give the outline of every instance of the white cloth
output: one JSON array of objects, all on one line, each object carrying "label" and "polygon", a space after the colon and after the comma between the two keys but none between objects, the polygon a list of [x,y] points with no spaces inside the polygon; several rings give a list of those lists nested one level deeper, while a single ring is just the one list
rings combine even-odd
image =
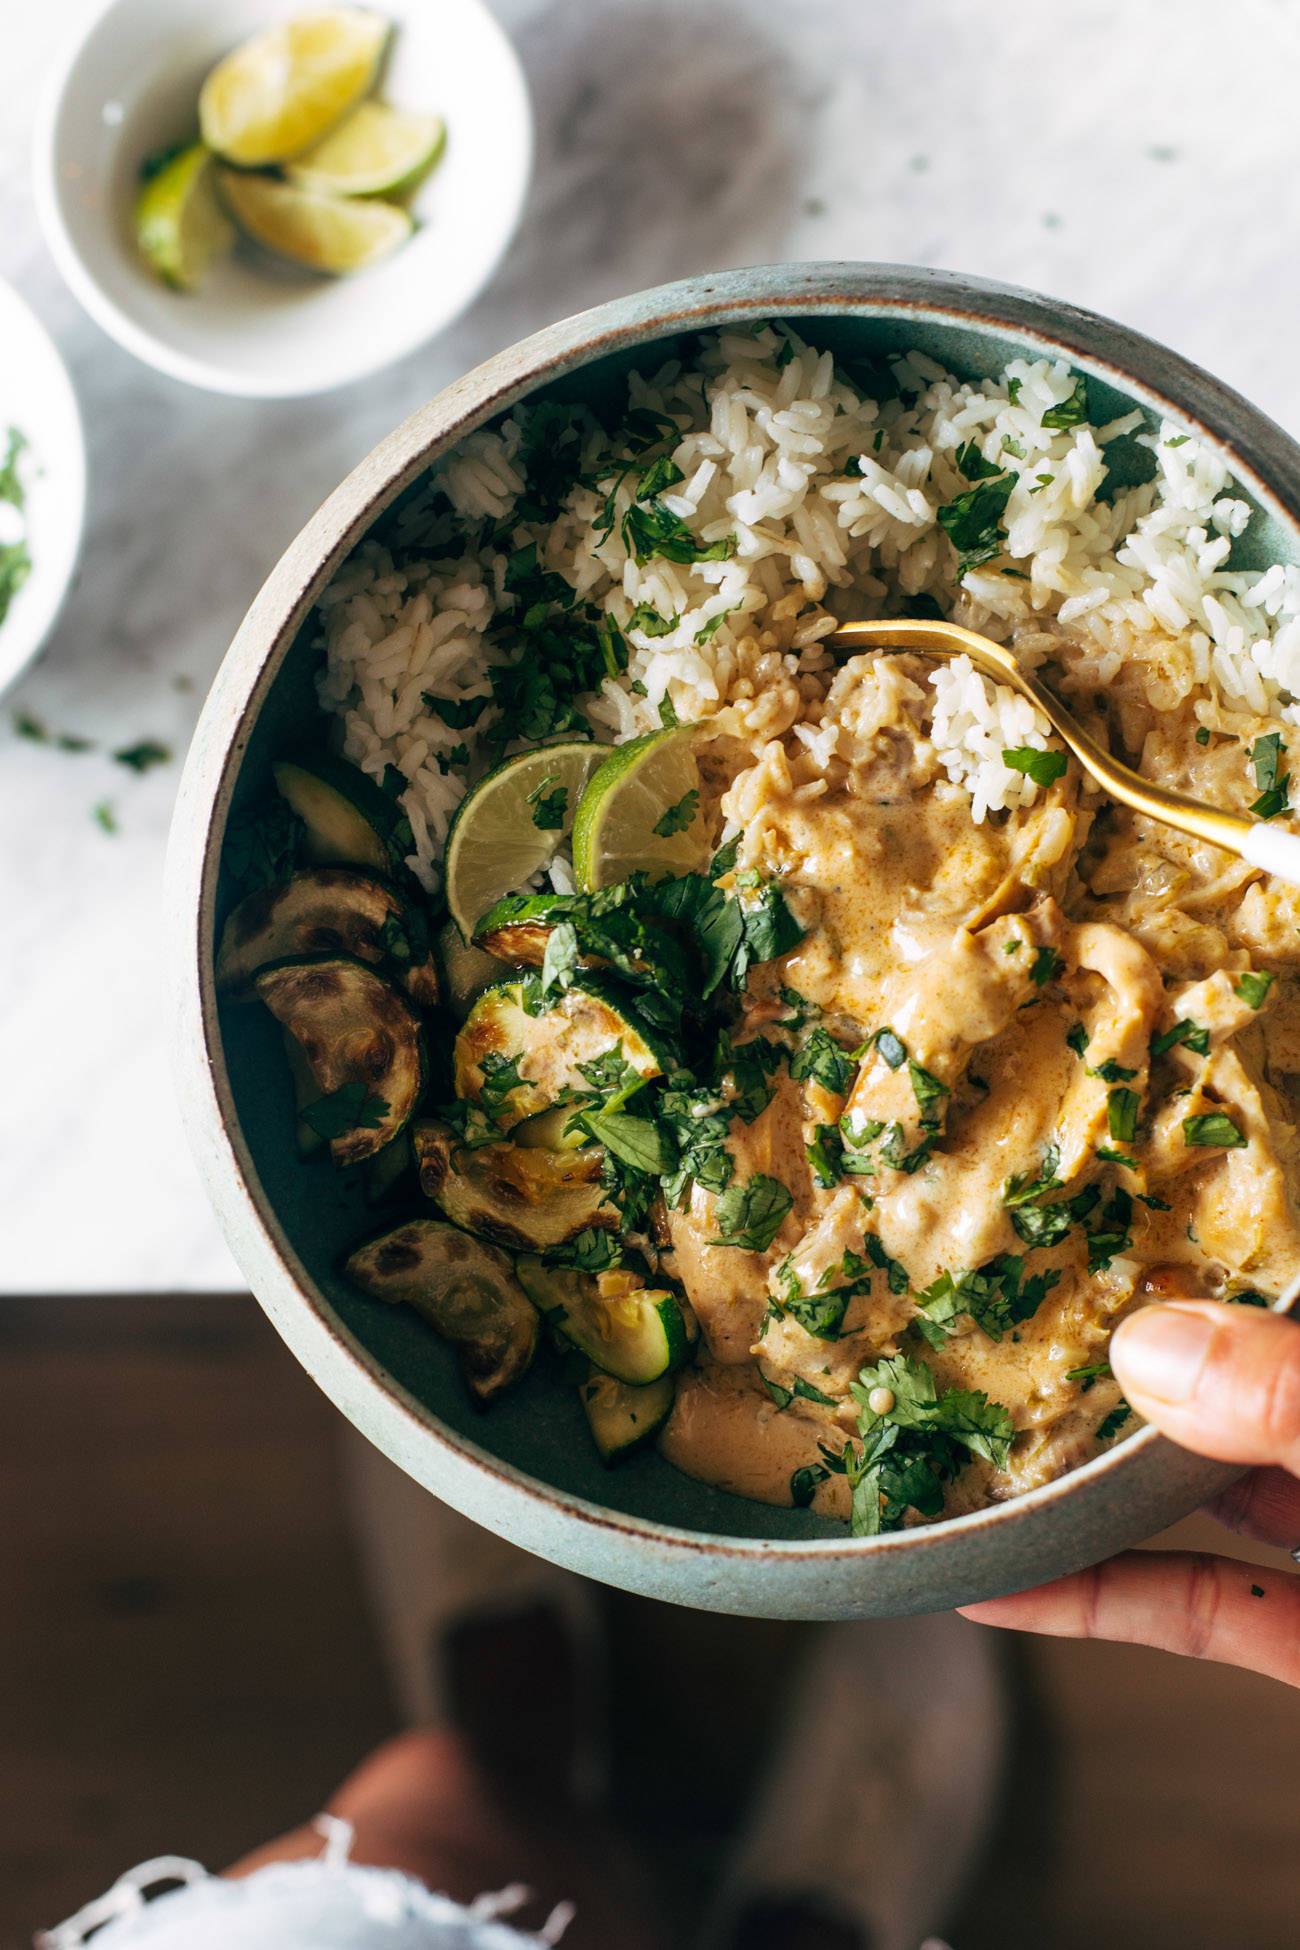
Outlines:
[{"label": "white cloth", "polygon": [[[540,1934],[524,1934],[499,1919],[527,1902],[530,1892],[520,1884],[480,1897],[467,1907],[432,1891],[404,1872],[355,1864],[346,1859],[352,1833],[347,1823],[322,1815],[316,1824],[327,1837],[322,1855],[313,1860],[271,1864],[245,1877],[229,1880],[209,1875],[199,1863],[176,1857],[158,1858],[124,1874],[110,1890],[60,1926],[36,1936],[36,1950],[73,1950],[92,1942],[95,1950],[537,1950],[557,1944],[573,1912],[570,1905],[557,1906]],[[150,1899],[150,1891],[173,1881],[184,1885]]]}]

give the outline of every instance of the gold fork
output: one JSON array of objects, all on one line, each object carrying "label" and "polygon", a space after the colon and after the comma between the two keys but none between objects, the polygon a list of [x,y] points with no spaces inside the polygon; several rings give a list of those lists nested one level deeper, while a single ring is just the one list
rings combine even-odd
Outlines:
[{"label": "gold fork", "polygon": [[1130,808],[1187,835],[1211,843],[1290,884],[1300,887],[1300,836],[1249,815],[1223,810],[1151,781],[1117,760],[1085,730],[1071,712],[1034,673],[1021,667],[1010,650],[979,633],[944,620],[890,619],[846,623],[824,641],[835,650],[887,653],[910,651],[934,657],[968,656],[975,667],[1032,701],[1089,775],[1107,794]]}]

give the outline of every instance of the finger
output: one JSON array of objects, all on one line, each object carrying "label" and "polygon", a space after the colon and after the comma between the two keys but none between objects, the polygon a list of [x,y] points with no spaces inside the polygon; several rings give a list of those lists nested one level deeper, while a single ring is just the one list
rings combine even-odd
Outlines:
[{"label": "finger", "polygon": [[1285,1549],[1300,1562],[1300,1481],[1283,1469],[1262,1468],[1245,1475],[1205,1506],[1209,1513],[1233,1531],[1262,1543]]},{"label": "finger", "polygon": [[1186,1302],[1146,1307],[1125,1319],[1110,1343],[1112,1367],[1134,1409],[1175,1441],[1203,1455],[1250,1464],[1275,1464],[1300,1475],[1300,1323],[1265,1311],[1228,1307],[1216,1302]]},{"label": "finger", "polygon": [[1243,1667],[1300,1686],[1300,1578],[1202,1554],[1135,1551],[1037,1589],[960,1609],[976,1622],[1056,1636],[1103,1639],[1144,1644],[1179,1654]]}]

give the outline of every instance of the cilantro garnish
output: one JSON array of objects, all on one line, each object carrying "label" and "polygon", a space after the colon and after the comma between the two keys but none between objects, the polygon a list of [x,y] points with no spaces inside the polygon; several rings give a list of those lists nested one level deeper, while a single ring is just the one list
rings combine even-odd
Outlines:
[{"label": "cilantro garnish", "polygon": [[1109,1090],[1107,1098],[1107,1116],[1108,1128],[1111,1138],[1122,1144],[1133,1142],[1136,1136],[1138,1111],[1140,1104],[1139,1094],[1134,1090],[1121,1086]]},{"label": "cilantro garnish", "polygon": [[648,500],[685,479],[682,469],[667,455],[661,455],[649,464],[640,477],[635,489],[634,498],[638,501]]},{"label": "cilantro garnish", "polygon": [[512,1056],[506,1056],[496,1051],[488,1051],[478,1060],[483,1079],[479,1095],[485,1110],[494,1117],[504,1105],[511,1094],[525,1082],[519,1069],[522,1052]]},{"label": "cilantro garnish", "polygon": [[694,633],[693,643],[698,646],[709,641],[728,617],[740,606],[733,604],[714,614]]},{"label": "cilantro garnish", "polygon": [[1101,1161],[1113,1163],[1132,1171],[1139,1170],[1139,1161],[1131,1155],[1110,1146],[1098,1146],[1094,1155]]},{"label": "cilantro garnish", "polygon": [[544,831],[557,831],[562,829],[568,800],[567,788],[557,783],[553,775],[546,775],[527,797],[527,802],[532,809],[532,822],[535,827]]},{"label": "cilantro garnish", "polygon": [[825,1340],[833,1340],[838,1337],[853,1290],[852,1285],[805,1295],[787,1265],[781,1299],[773,1303],[778,1312],[791,1318],[810,1335]]},{"label": "cilantro garnish", "polygon": [[967,480],[973,481],[1000,476],[1004,470],[996,463],[987,460],[974,439],[969,439],[956,449],[955,461],[959,470]]},{"label": "cilantro garnish", "polygon": [[1022,1281],[1024,1261],[1021,1256],[1002,1253],[978,1270],[956,1273],[945,1272],[914,1297],[923,1317],[915,1324],[933,1347],[943,1346],[953,1321],[965,1313],[989,1338],[997,1342],[1008,1329],[1032,1317],[1047,1294],[1061,1279],[1060,1271],[1053,1268]]},{"label": "cilantro garnish", "polygon": [[1059,1188],[1061,1182],[1057,1175],[1060,1159],[1059,1147],[1054,1143],[1048,1143],[1044,1148],[1037,1177],[1030,1179],[1028,1172],[1009,1175],[1003,1186],[1002,1201],[1005,1207],[1013,1209],[1038,1202],[1049,1192]]},{"label": "cilantro garnish", "polygon": [[1179,1019],[1171,1028],[1153,1038],[1150,1045],[1150,1053],[1153,1058],[1161,1056],[1177,1045],[1182,1044],[1201,1056],[1207,1055],[1210,1047],[1210,1033],[1208,1028],[1189,1019]]},{"label": "cilantro garnish", "polygon": [[1257,973],[1250,971],[1243,971],[1233,983],[1233,992],[1253,1009],[1258,1010],[1263,1004],[1274,980],[1273,973]]},{"label": "cilantro garnish", "polygon": [[811,1170],[814,1184],[820,1189],[829,1189],[838,1183],[843,1165],[844,1149],[841,1133],[836,1125],[818,1124],[813,1137],[805,1146],[805,1154]]},{"label": "cilantro garnish", "polygon": [[653,1119],[621,1111],[592,1110],[581,1112],[575,1121],[597,1142],[601,1144],[621,1162],[636,1171],[651,1176],[665,1176],[674,1169],[677,1161],[676,1148],[668,1131],[660,1127]]},{"label": "cilantro garnish", "polygon": [[1040,422],[1042,427],[1052,429],[1068,429],[1085,422],[1088,416],[1086,379],[1080,374],[1076,380],[1070,395],[1064,400],[1045,411]]},{"label": "cilantro garnish", "polygon": [[686,523],[655,499],[644,503],[635,501],[627,509],[622,520],[622,535],[625,546],[639,566],[656,557],[681,565],[724,560],[735,552],[737,539],[734,533],[708,545],[698,541]]},{"label": "cilantro garnish", "polygon": [[934,1106],[950,1095],[950,1088],[913,1060],[908,1060],[908,1072],[923,1123],[930,1123]]},{"label": "cilantro garnish", "polygon": [[[975,1391],[948,1390],[939,1395],[933,1374],[924,1364],[899,1356],[863,1369],[850,1391],[859,1409],[860,1444],[849,1443],[828,1465],[847,1474],[852,1488],[852,1529],[854,1536],[869,1536],[900,1527],[909,1507],[925,1517],[942,1513],[945,1485],[956,1477],[971,1454],[1002,1467],[1007,1459],[1015,1429],[1007,1409]],[[883,1415],[871,1407],[871,1395],[885,1390],[892,1404]]]},{"label": "cilantro garnish", "polygon": [[228,827],[222,858],[223,871],[230,877],[241,896],[289,878],[296,864],[304,829],[298,817],[283,798],[278,796],[260,809],[233,816]]},{"label": "cilantro garnish", "polygon": [[154,740],[147,739],[128,747],[117,750],[112,755],[115,761],[141,775],[156,766],[170,762],[172,754],[169,748]]},{"label": "cilantro garnish", "polygon": [[655,823],[653,830],[659,837],[668,838],[687,829],[693,824],[699,807],[700,793],[698,788],[690,788],[675,805],[670,805]]},{"label": "cilantro garnish", "polygon": [[909,1279],[905,1268],[888,1254],[880,1239],[874,1234],[868,1234],[864,1241],[864,1250],[871,1263],[885,1272],[889,1291],[897,1296],[908,1291]]},{"label": "cilantro garnish", "polygon": [[110,835],[116,835],[120,829],[114,808],[110,801],[101,801],[92,808],[92,817],[101,830]]},{"label": "cilantro garnish", "polygon": [[1109,1413],[1098,1426],[1095,1433],[1097,1441],[1107,1441],[1114,1437],[1131,1417],[1132,1411],[1127,1402],[1122,1402]]},{"label": "cilantro garnish", "polygon": [[1261,795],[1251,804],[1250,811],[1263,820],[1271,819],[1289,807],[1288,774],[1281,762],[1287,751],[1279,733],[1274,732],[1257,737],[1248,753]]},{"label": "cilantro garnish", "polygon": [[1246,1147],[1248,1141],[1232,1118],[1225,1111],[1189,1116],[1183,1120],[1184,1143],[1190,1147],[1221,1148],[1230,1149]]},{"label": "cilantro garnish", "polygon": [[1028,746],[1002,750],[1002,762],[1011,769],[1027,776],[1036,784],[1046,787],[1064,775],[1068,768],[1068,760],[1065,753],[1054,750],[1044,750]]},{"label": "cilantro garnish", "polygon": [[789,1485],[791,1500],[795,1508],[806,1508],[812,1504],[818,1485],[828,1477],[828,1470],[822,1466],[814,1464],[801,1467],[792,1472]]},{"label": "cilantro garnish", "polygon": [[622,1260],[622,1246],[611,1232],[588,1227],[581,1232],[572,1240],[563,1245],[547,1249],[544,1255],[548,1260],[588,1272],[603,1271],[620,1264]]},{"label": "cilantro garnish", "polygon": [[818,1026],[812,1030],[790,1060],[790,1076],[797,1081],[813,1079],[830,1095],[844,1097],[847,1093],[855,1071],[853,1060],[824,1027]]},{"label": "cilantro garnish", "polygon": [[460,731],[473,727],[492,700],[488,695],[482,695],[459,699],[424,693],[423,700],[428,709],[452,730]]},{"label": "cilantro garnish", "polygon": [[1067,1034],[1066,1039],[1067,1044],[1081,1059],[1084,1055],[1090,1040],[1083,1024],[1079,1022],[1074,1024]]},{"label": "cilantro garnish", "polygon": [[1081,1392],[1087,1393],[1098,1379],[1109,1378],[1112,1372],[1108,1359],[1084,1365],[1066,1371],[1066,1379],[1080,1384]]},{"label": "cilantro garnish", "polygon": [[1027,1245],[1046,1248],[1058,1244],[1066,1235],[1073,1224],[1082,1222],[1101,1201],[1100,1189],[1094,1185],[1086,1187],[1071,1199],[1023,1205],[1011,1212],[1011,1223],[1017,1234]]},{"label": "cilantro garnish", "polygon": [[1041,945],[1037,948],[1030,970],[1031,979],[1035,986],[1041,987],[1055,979],[1063,972],[1065,964],[1057,950],[1049,945]]},{"label": "cilantro garnish", "polygon": [[716,1209],[718,1231],[713,1244],[759,1252],[767,1251],[793,1204],[792,1195],[781,1182],[766,1174],[757,1173],[742,1183],[731,1183],[718,1199]]},{"label": "cilantro garnish", "polygon": [[348,1082],[302,1107],[297,1115],[322,1139],[330,1140],[339,1138],[353,1129],[377,1129],[390,1109],[387,1101],[371,1093],[365,1081],[357,1080]]},{"label": "cilantro garnish", "polygon": [[580,964],[579,944],[577,930],[572,922],[561,920],[552,927],[547,938],[541,971],[541,985],[543,998],[549,999],[562,993],[570,987]]},{"label": "cilantro garnish", "polygon": [[1105,1059],[1101,1064],[1087,1069],[1087,1074],[1109,1084],[1116,1084],[1130,1081],[1137,1075],[1137,1071],[1122,1065],[1112,1059]]},{"label": "cilantro garnish", "polygon": [[1005,538],[1001,519],[1016,483],[1016,476],[1008,471],[980,479],[976,484],[938,509],[937,519],[956,551],[959,578],[997,555]]},{"label": "cilantro garnish", "polygon": [[1099,1215],[1100,1222],[1097,1228],[1086,1231],[1088,1251],[1088,1271],[1092,1274],[1105,1270],[1114,1258],[1128,1250],[1132,1243],[1131,1228],[1133,1200],[1127,1192],[1117,1186]]},{"label": "cilantro garnish", "polygon": [[638,629],[649,638],[655,639],[670,634],[679,624],[680,616],[676,614],[665,619],[648,601],[637,604],[627,619],[627,629]]}]

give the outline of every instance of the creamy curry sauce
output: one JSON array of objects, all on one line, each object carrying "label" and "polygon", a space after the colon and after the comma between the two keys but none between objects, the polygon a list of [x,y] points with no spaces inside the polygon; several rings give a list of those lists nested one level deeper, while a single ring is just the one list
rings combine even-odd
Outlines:
[{"label": "creamy curry sauce", "polygon": [[[683,1375],[661,1450],[684,1472],[756,1499],[789,1504],[794,1471],[813,1469],[817,1510],[847,1516],[847,1479],[815,1467],[858,1429],[849,1387],[864,1366],[901,1351],[930,1364],[939,1388],[977,1389],[1009,1409],[1017,1430],[1005,1468],[973,1460],[947,1489],[947,1515],[1022,1492],[1081,1462],[1133,1423],[1104,1361],[1115,1321],[1151,1296],[1277,1294],[1300,1268],[1296,1138],[1288,1092],[1300,1064],[1300,893],[1082,791],[1074,766],[1028,808],[973,824],[968,792],[946,778],[923,731],[928,691],[917,659],[854,660],[820,708],[852,725],[849,757],[816,764],[793,731],[730,774],[721,809],[742,831],[737,870],[776,874],[806,936],[791,955],[753,971],[735,1038],[778,1037],[794,1006],[858,1056],[842,1095],[775,1067],[771,1102],[750,1124],[733,1117],[729,1139],[738,1178],[765,1172],[787,1186],[794,1203],[766,1253],[717,1245],[716,1199],[697,1185],[671,1223],[670,1267],[685,1288],[701,1326],[701,1362]],[[1158,715],[1121,681],[1095,728],[1152,774],[1228,807],[1254,798],[1246,748],[1275,725],[1186,704]],[[933,1296],[935,1283],[1004,1264],[1018,1258],[1020,1286],[1039,1275],[1042,1299],[1000,1332]],[[807,1150],[825,1126],[863,1134],[864,1171],[821,1186]],[[852,1287],[838,1330],[812,1332],[782,1302],[790,1296],[842,1291]],[[1032,1243],[1061,1219],[1062,1201],[1079,1202],[1056,1243]],[[725,764],[725,713],[714,761]],[[870,1279],[844,1277],[867,1259]]]}]

